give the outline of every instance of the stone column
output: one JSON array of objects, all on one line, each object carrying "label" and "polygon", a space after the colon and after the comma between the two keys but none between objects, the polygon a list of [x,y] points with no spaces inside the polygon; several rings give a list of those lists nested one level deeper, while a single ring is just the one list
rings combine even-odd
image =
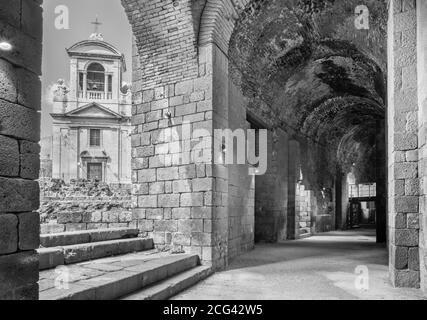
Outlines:
[{"label": "stone column", "polygon": [[416,39],[416,13],[415,0],[390,0],[388,31],[388,98],[387,119],[388,155],[388,212],[390,263],[390,274],[393,284],[398,287],[420,287],[420,275],[418,261],[413,258],[418,254],[419,238],[419,187],[418,152],[418,115],[417,82]]},{"label": "stone column", "polygon": [[[420,195],[420,244],[419,253],[420,269],[421,287],[427,294],[427,205],[426,201],[427,193],[427,1],[417,1],[417,46],[418,68],[418,92],[419,124],[419,141]],[[413,250],[411,258],[416,264],[416,250]]]},{"label": "stone column", "polygon": [[299,210],[297,210],[296,193],[297,195],[297,181],[299,178],[300,173],[299,160],[299,146],[298,142],[294,140],[289,140],[289,150],[288,181],[288,201],[287,224],[287,236],[288,240],[294,240],[299,238],[299,218],[297,217]]},{"label": "stone column", "polygon": [[39,247],[39,215],[35,212],[39,206],[39,187],[36,181],[39,173],[39,158],[40,148],[38,144],[40,137],[41,84],[39,78],[41,71],[42,25],[42,16],[41,1],[29,0],[15,1],[1,1],[0,26],[3,41],[9,41],[13,46],[11,51],[0,51],[0,200],[0,300],[8,299],[38,299],[38,258],[35,249]]},{"label": "stone column", "polygon": [[387,191],[386,180],[387,182],[386,173],[386,153],[385,128],[385,124],[383,120],[378,120],[376,125],[377,129],[376,146],[376,200],[375,204],[376,210],[376,225],[377,243],[387,243],[387,212],[386,214]]}]

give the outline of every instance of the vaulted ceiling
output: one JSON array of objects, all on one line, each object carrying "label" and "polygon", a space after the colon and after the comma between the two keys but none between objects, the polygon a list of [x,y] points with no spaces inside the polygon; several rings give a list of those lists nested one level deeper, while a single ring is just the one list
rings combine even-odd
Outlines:
[{"label": "vaulted ceiling", "polygon": [[231,39],[229,53],[231,79],[241,90],[247,101],[248,109],[267,123],[271,128],[281,127],[305,142],[309,165],[305,171],[333,173],[338,165],[347,173],[355,162],[359,172],[360,181],[374,179],[373,163],[379,135],[383,134],[377,124],[384,119],[386,94],[387,6],[386,1],[376,0],[362,1],[369,10],[369,30],[356,28],[356,7],[362,3],[358,0],[253,0],[241,14]]}]

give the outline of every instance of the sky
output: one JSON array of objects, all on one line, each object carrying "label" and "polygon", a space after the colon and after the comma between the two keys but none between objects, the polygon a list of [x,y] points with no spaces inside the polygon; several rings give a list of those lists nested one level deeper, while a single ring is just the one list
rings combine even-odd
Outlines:
[{"label": "sky", "polygon": [[[131,71],[132,63],[131,59],[132,47],[132,35],[131,28],[123,8],[119,0],[45,0],[43,3],[44,32],[43,41],[42,94],[43,92],[41,133],[42,139],[51,136],[52,132],[52,121],[49,114],[52,110],[52,106],[47,100],[49,87],[61,78],[68,82],[69,76],[69,63],[68,56],[65,49],[82,40],[88,39],[90,34],[94,32],[94,26],[90,23],[95,21],[97,14],[102,25],[99,26],[99,30],[103,35],[105,41],[111,44],[124,54],[126,59],[127,71],[123,76],[123,80],[127,82],[131,82],[132,70]],[[61,13],[55,13],[55,9],[64,5],[68,8],[69,16],[69,30],[57,29],[55,22]]]}]

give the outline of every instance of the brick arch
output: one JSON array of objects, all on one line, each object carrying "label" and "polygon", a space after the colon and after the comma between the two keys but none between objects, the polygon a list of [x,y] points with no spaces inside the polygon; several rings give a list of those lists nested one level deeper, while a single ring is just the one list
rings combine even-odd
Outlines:
[{"label": "brick arch", "polygon": [[229,42],[240,13],[251,0],[206,0],[205,5],[202,12],[198,37],[198,42],[199,46],[209,43],[215,43],[223,52],[228,53]]}]

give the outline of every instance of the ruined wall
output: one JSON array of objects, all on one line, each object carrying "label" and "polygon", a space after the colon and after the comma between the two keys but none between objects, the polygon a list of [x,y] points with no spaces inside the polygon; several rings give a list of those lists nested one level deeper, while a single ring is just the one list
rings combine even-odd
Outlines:
[{"label": "ruined wall", "polygon": [[32,181],[38,178],[40,148],[38,144],[40,127],[40,103],[41,85],[38,77],[41,73],[42,17],[41,0],[0,0],[0,38],[11,43],[13,47],[11,51],[0,51],[0,214],[0,299],[38,299],[38,259],[35,250],[39,245],[39,215],[35,212],[39,205],[39,188],[37,182]]},{"label": "ruined wall", "polygon": [[388,40],[388,57],[389,61],[388,84],[388,175],[389,179],[388,192],[388,210],[390,269],[391,278],[394,285],[400,287],[420,287],[419,256],[419,229],[420,225],[419,186],[418,145],[418,113],[417,80],[416,37],[416,9],[414,0],[394,0],[390,2]]},{"label": "ruined wall", "polygon": [[86,230],[115,228],[136,227],[136,223],[132,223],[131,192],[131,185],[115,184],[108,184],[82,180],[65,183],[60,180],[40,179],[40,186],[41,191],[40,198],[41,205],[39,210],[41,225],[41,234]]}]

